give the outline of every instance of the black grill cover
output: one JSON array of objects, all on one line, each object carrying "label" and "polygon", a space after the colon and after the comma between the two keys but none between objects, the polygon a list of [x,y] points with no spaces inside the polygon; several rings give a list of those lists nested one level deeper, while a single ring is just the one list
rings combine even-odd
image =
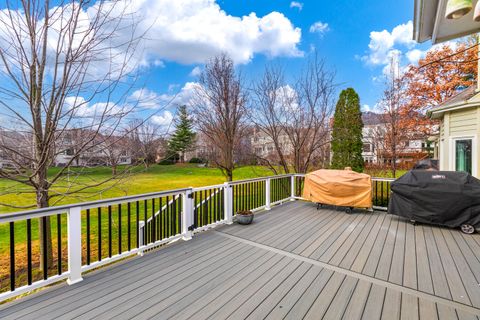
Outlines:
[{"label": "black grill cover", "polygon": [[388,209],[389,213],[420,222],[451,227],[459,227],[463,224],[470,224],[475,227],[480,227],[480,181],[468,174],[463,172],[443,171],[412,170],[396,180],[391,185],[392,194],[389,203]]}]

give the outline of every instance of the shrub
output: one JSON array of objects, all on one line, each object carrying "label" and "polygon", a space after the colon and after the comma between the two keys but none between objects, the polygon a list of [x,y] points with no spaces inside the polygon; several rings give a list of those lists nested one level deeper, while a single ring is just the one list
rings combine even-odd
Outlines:
[{"label": "shrub", "polygon": [[175,162],[171,159],[164,159],[160,160],[158,164],[161,165],[173,165],[174,163]]},{"label": "shrub", "polygon": [[200,158],[199,158],[194,157],[190,159],[189,162],[190,163],[197,163],[199,164],[204,163],[204,160]]}]

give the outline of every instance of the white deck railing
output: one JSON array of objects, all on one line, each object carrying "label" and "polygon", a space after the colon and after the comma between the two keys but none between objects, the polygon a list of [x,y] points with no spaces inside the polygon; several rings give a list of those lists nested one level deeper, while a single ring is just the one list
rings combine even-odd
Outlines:
[{"label": "white deck railing", "polygon": [[[301,199],[304,174],[289,174],[229,182],[218,185],[195,188],[187,188],[74,204],[0,215],[0,228],[10,229],[10,275],[0,280],[0,302],[35,289],[66,279],[69,285],[82,281],[82,274],[87,271],[146,251],[180,239],[189,240],[194,233],[223,224],[232,224],[236,211],[243,210],[268,210],[274,205],[290,201]],[[47,216],[57,221],[52,237],[56,249],[55,266],[48,264],[48,259],[43,259],[43,267],[32,260],[34,242],[32,235],[33,219],[44,219],[45,223]],[[26,266],[16,263],[18,257],[16,235],[26,232],[27,245]],[[37,266],[44,271],[39,272]],[[8,266],[2,266],[6,271]]]}]

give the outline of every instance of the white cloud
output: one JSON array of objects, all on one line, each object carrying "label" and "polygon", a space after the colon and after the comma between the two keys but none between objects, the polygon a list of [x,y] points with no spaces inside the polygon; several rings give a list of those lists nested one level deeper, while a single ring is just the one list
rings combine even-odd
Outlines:
[{"label": "white cloud", "polygon": [[160,95],[159,98],[163,105],[173,106],[186,105],[190,105],[193,103],[196,96],[196,87],[200,85],[196,82],[187,82],[178,92],[174,93],[169,92],[165,94]]},{"label": "white cloud", "polygon": [[197,77],[201,75],[202,69],[198,66],[197,66],[193,68],[189,75],[193,77]]},{"label": "white cloud", "polygon": [[410,64],[417,64],[419,60],[425,56],[426,52],[418,49],[414,49],[409,51],[405,54]]},{"label": "white cloud", "polygon": [[310,33],[318,33],[321,35],[322,35],[328,31],[329,31],[329,27],[328,23],[324,23],[320,21],[318,21],[311,25],[309,29]]},{"label": "white cloud", "polygon": [[271,12],[264,16],[259,17],[253,12],[248,15],[240,17],[227,14],[214,0],[145,0],[141,1],[131,2],[132,6],[131,10],[135,10],[141,17],[139,30],[148,30],[147,35],[146,53],[147,57],[178,62],[184,64],[203,63],[213,56],[226,51],[236,63],[248,63],[256,53],[265,54],[269,56],[301,56],[302,52],[297,47],[301,39],[301,29],[294,26],[289,19],[279,12]]},{"label": "white cloud", "polygon": [[151,117],[151,121],[156,124],[160,126],[160,130],[164,133],[168,133],[172,127],[173,121],[173,115],[170,111],[166,110],[161,114],[159,115],[154,115]]},{"label": "white cloud", "polygon": [[162,107],[162,103],[161,98],[158,94],[152,91],[145,88],[136,90],[132,93],[128,99],[129,103],[136,106],[147,109],[157,109]]},{"label": "white cloud", "polygon": [[303,6],[304,4],[300,2],[296,1],[292,1],[290,4],[290,8],[297,8],[300,12],[303,8]]},{"label": "white cloud", "polygon": [[390,32],[386,30],[380,31],[373,31],[370,33],[369,54],[362,57],[362,60],[372,65],[381,65],[388,64],[391,56],[391,51],[396,50],[396,46],[400,45],[411,49],[415,46],[416,42],[412,39],[413,29],[413,24],[411,20],[406,23],[397,26]]}]

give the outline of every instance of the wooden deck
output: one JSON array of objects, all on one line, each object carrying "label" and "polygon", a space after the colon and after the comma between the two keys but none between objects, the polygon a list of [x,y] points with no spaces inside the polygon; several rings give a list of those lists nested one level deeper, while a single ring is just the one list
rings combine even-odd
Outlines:
[{"label": "wooden deck", "polygon": [[362,319],[480,319],[480,235],[465,235],[458,231],[419,225],[414,226],[388,214],[358,212],[350,215],[330,209],[317,210],[312,203],[291,202],[256,217],[254,224],[247,226],[234,225],[222,227],[196,235],[192,241],[175,243],[165,248],[87,275],[82,282],[72,286],[60,285],[0,307],[0,319],[128,319],[132,318],[179,319]]}]

